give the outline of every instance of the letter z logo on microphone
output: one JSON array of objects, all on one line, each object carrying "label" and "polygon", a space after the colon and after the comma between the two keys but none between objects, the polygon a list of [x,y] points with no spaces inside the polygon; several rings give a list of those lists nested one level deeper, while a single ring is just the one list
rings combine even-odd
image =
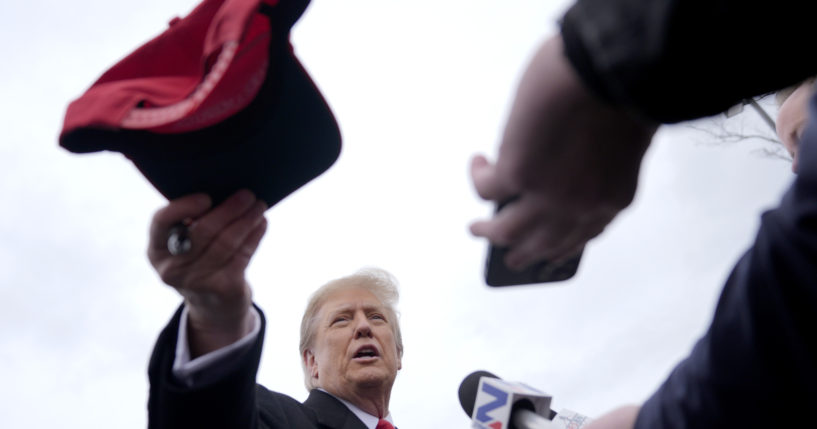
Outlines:
[{"label": "letter z logo on microphone", "polygon": [[[474,422],[473,427],[483,429],[503,429],[508,420],[510,413],[510,409],[508,402],[509,394],[483,379],[476,400],[477,409],[475,409]],[[489,415],[490,412],[493,416]]]}]

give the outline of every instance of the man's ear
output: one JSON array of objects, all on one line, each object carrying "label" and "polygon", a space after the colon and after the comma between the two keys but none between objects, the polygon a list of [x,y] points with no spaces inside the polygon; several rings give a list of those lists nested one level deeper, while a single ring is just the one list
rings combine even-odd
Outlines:
[{"label": "man's ear", "polygon": [[318,365],[314,353],[308,349],[304,351],[302,358],[305,366],[309,371],[311,378],[316,379],[318,378]]},{"label": "man's ear", "polygon": [[400,370],[402,369],[402,360],[403,352],[402,348],[397,348],[397,365],[398,363],[397,369]]}]

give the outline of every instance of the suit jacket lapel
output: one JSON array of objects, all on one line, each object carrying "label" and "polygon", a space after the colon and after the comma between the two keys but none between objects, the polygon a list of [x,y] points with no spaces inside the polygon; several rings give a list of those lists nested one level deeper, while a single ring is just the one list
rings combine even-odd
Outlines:
[{"label": "suit jacket lapel", "polygon": [[319,424],[328,428],[335,429],[367,429],[363,423],[341,402],[332,396],[325,392],[316,389],[311,391],[309,396],[303,405],[315,412]]}]

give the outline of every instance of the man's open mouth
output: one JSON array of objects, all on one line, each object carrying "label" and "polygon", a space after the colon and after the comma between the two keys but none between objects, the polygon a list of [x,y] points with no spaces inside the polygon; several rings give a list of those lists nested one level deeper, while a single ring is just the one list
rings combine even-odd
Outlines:
[{"label": "man's open mouth", "polygon": [[379,357],[379,354],[376,347],[369,345],[365,346],[361,346],[356,352],[354,356],[355,359],[363,359]]}]

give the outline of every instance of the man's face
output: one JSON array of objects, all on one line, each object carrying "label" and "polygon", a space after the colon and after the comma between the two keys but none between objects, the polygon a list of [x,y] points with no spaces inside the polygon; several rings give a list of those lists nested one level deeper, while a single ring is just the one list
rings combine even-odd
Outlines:
[{"label": "man's face", "polygon": [[318,378],[316,385],[341,398],[351,398],[350,392],[365,389],[383,388],[383,392],[389,393],[401,364],[393,333],[392,326],[397,320],[387,320],[385,308],[372,293],[364,289],[350,288],[337,291],[327,297],[319,311],[313,344],[305,353],[304,358],[311,375]]},{"label": "man's face", "polygon": [[810,80],[800,85],[780,106],[776,123],[776,127],[779,138],[792,157],[793,161],[792,166],[792,171],[796,173],[798,166],[798,156],[799,142],[808,117],[808,102],[813,91],[814,82]]}]

